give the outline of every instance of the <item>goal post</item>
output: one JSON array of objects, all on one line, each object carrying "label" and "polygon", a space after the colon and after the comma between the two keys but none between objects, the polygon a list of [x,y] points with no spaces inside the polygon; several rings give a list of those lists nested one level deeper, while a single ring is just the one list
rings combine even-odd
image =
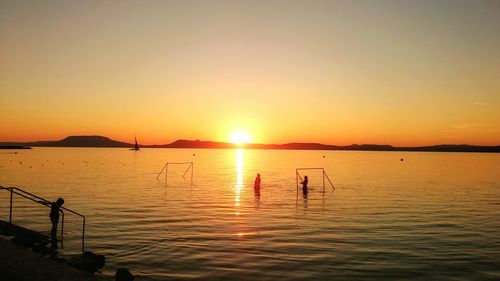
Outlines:
[{"label": "goal post", "polygon": [[326,172],[324,168],[296,168],[296,183],[297,191],[298,193],[299,186],[299,182],[303,180],[301,175],[300,172],[300,171],[304,171],[311,170],[321,171],[322,175],[323,192],[324,194],[325,190],[326,183],[327,181],[334,191],[335,189],[335,188],[332,182]]},{"label": "goal post", "polygon": [[165,172],[165,187],[167,187],[168,183],[168,169],[169,165],[182,165],[186,166],[187,164],[187,168],[183,174],[183,178],[185,179],[187,173],[190,171],[190,175],[191,185],[193,184],[193,176],[194,166],[194,162],[166,162],[166,163],[158,174],[156,178],[159,182],[159,178],[163,172],[164,170]]}]

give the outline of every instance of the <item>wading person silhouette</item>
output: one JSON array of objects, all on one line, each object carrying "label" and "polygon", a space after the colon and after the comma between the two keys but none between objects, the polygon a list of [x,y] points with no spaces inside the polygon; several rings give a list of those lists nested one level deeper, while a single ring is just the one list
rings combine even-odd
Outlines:
[{"label": "wading person silhouette", "polygon": [[308,176],[304,176],[304,180],[300,182],[302,184],[303,194],[306,195],[307,195],[308,189],[307,184],[308,186]]},{"label": "wading person silhouette", "polygon": [[261,180],[260,173],[257,173],[257,175],[254,182],[254,190],[255,196],[260,196],[260,186]]},{"label": "wading person silhouette", "polygon": [[64,199],[60,197],[59,197],[56,202],[53,202],[51,208],[50,214],[49,216],[52,224],[51,235],[51,243],[53,248],[57,248],[57,230],[59,218],[59,212],[60,208],[64,203]]}]

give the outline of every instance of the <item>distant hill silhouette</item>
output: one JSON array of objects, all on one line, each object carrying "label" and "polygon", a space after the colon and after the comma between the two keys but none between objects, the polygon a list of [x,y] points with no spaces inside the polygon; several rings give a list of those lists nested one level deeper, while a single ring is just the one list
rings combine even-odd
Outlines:
[{"label": "distant hill silhouette", "polygon": [[[417,151],[440,152],[500,152],[500,146],[484,146],[462,145],[453,145],[447,144],[431,146],[413,147],[396,147],[389,145],[365,144],[354,144],[345,146],[329,145],[318,143],[288,143],[286,144],[247,144],[243,147],[250,149],[277,149],[300,150],[344,150],[367,151]],[[159,145],[146,145],[142,147],[161,148],[234,148],[239,146],[231,143],[194,140],[178,140],[169,144]]]},{"label": "distant hill silhouette", "polygon": [[429,146],[415,147],[397,147],[394,149],[401,151],[427,151],[448,152],[500,152],[500,146],[478,146],[463,144],[458,145],[452,144],[444,144],[440,145]]},{"label": "distant hill silhouette", "polygon": [[[243,146],[249,149],[277,149],[300,150],[344,150],[367,151],[417,151],[440,152],[487,152],[500,153],[500,146],[478,146],[463,144],[458,145],[450,144],[444,144],[431,146],[409,147],[396,147],[389,145],[365,144],[354,144],[345,146],[329,145],[318,143],[288,143],[286,144],[247,144]],[[0,146],[25,146],[66,147],[126,147],[131,148],[133,144],[118,141],[102,136],[70,136],[66,138],[58,141],[19,142],[0,142]],[[240,146],[232,143],[196,140],[185,140],[181,139],[168,144],[156,145],[141,145],[141,147],[148,148],[196,148],[213,149],[236,148]]]},{"label": "distant hill silhouette", "polygon": [[206,141],[194,140],[177,140],[173,142],[172,143],[157,147],[174,148],[232,148],[237,147],[235,144],[223,142]]},{"label": "distant hill silhouette", "polygon": [[43,147],[131,147],[134,145],[127,143],[118,141],[102,136],[92,135],[94,136],[69,136],[61,140],[57,141],[48,141],[26,142],[0,142],[0,146],[20,146]]},{"label": "distant hill silhouette", "polygon": [[46,144],[43,146],[60,147],[130,147],[134,145],[128,143],[116,141],[106,137],[102,136],[69,136],[64,139]]},{"label": "distant hill silhouette", "polygon": [[34,142],[0,142],[0,146],[44,146],[53,142],[55,141],[36,141]]}]

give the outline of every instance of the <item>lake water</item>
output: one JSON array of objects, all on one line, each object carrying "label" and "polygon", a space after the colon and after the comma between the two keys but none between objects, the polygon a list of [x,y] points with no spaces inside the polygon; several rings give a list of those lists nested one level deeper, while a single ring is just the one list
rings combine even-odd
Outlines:
[{"label": "lake water", "polygon": [[[372,279],[471,280],[500,280],[500,154],[451,153],[253,150],[145,149],[137,152],[121,149],[65,148],[37,148],[12,154],[8,150],[0,151],[0,185],[19,187],[53,201],[60,195],[66,200],[65,206],[87,216],[86,249],[107,256],[103,274],[112,276],[117,267],[128,267],[141,280],[354,280]],[[13,222],[49,234],[48,208],[14,196]],[[81,225],[77,216],[66,214],[63,254],[70,254],[80,251]],[[323,167],[337,189],[327,186],[324,194],[322,173],[318,171],[300,172],[309,176],[310,191],[306,200],[296,187],[295,169],[301,167]],[[189,176],[182,177],[187,165],[169,165],[168,184],[165,188],[165,173],[156,181],[156,175],[167,162],[194,162],[193,186]],[[8,220],[8,192],[0,190],[0,219]],[[262,178],[261,197],[254,196],[253,183],[256,173],[260,173]]]}]

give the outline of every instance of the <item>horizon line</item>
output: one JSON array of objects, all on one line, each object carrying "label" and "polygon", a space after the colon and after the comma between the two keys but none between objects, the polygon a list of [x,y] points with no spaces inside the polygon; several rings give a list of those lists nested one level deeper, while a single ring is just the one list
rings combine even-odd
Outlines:
[{"label": "horizon line", "polygon": [[[395,148],[415,148],[439,146],[465,146],[488,147],[500,147],[500,144],[492,145],[481,145],[466,143],[442,143],[422,145],[394,145],[386,143],[352,143],[344,145],[307,141],[309,142],[294,141],[282,143],[273,143],[253,142],[238,144],[226,141],[203,140],[199,139],[187,139],[182,138],[166,143],[142,144],[138,142],[140,146],[144,147],[172,145],[173,144],[180,141],[195,142],[207,142],[230,145],[236,147],[257,146],[261,145],[264,146],[278,146],[294,144],[311,145],[336,146],[337,147],[362,146],[389,146]],[[101,135],[70,135],[58,140],[47,140],[25,141],[0,141],[0,144],[17,144],[53,142],[59,142],[67,139],[71,137],[97,137],[106,138],[112,141],[118,142],[132,146],[134,144],[128,142],[114,139]]]}]

